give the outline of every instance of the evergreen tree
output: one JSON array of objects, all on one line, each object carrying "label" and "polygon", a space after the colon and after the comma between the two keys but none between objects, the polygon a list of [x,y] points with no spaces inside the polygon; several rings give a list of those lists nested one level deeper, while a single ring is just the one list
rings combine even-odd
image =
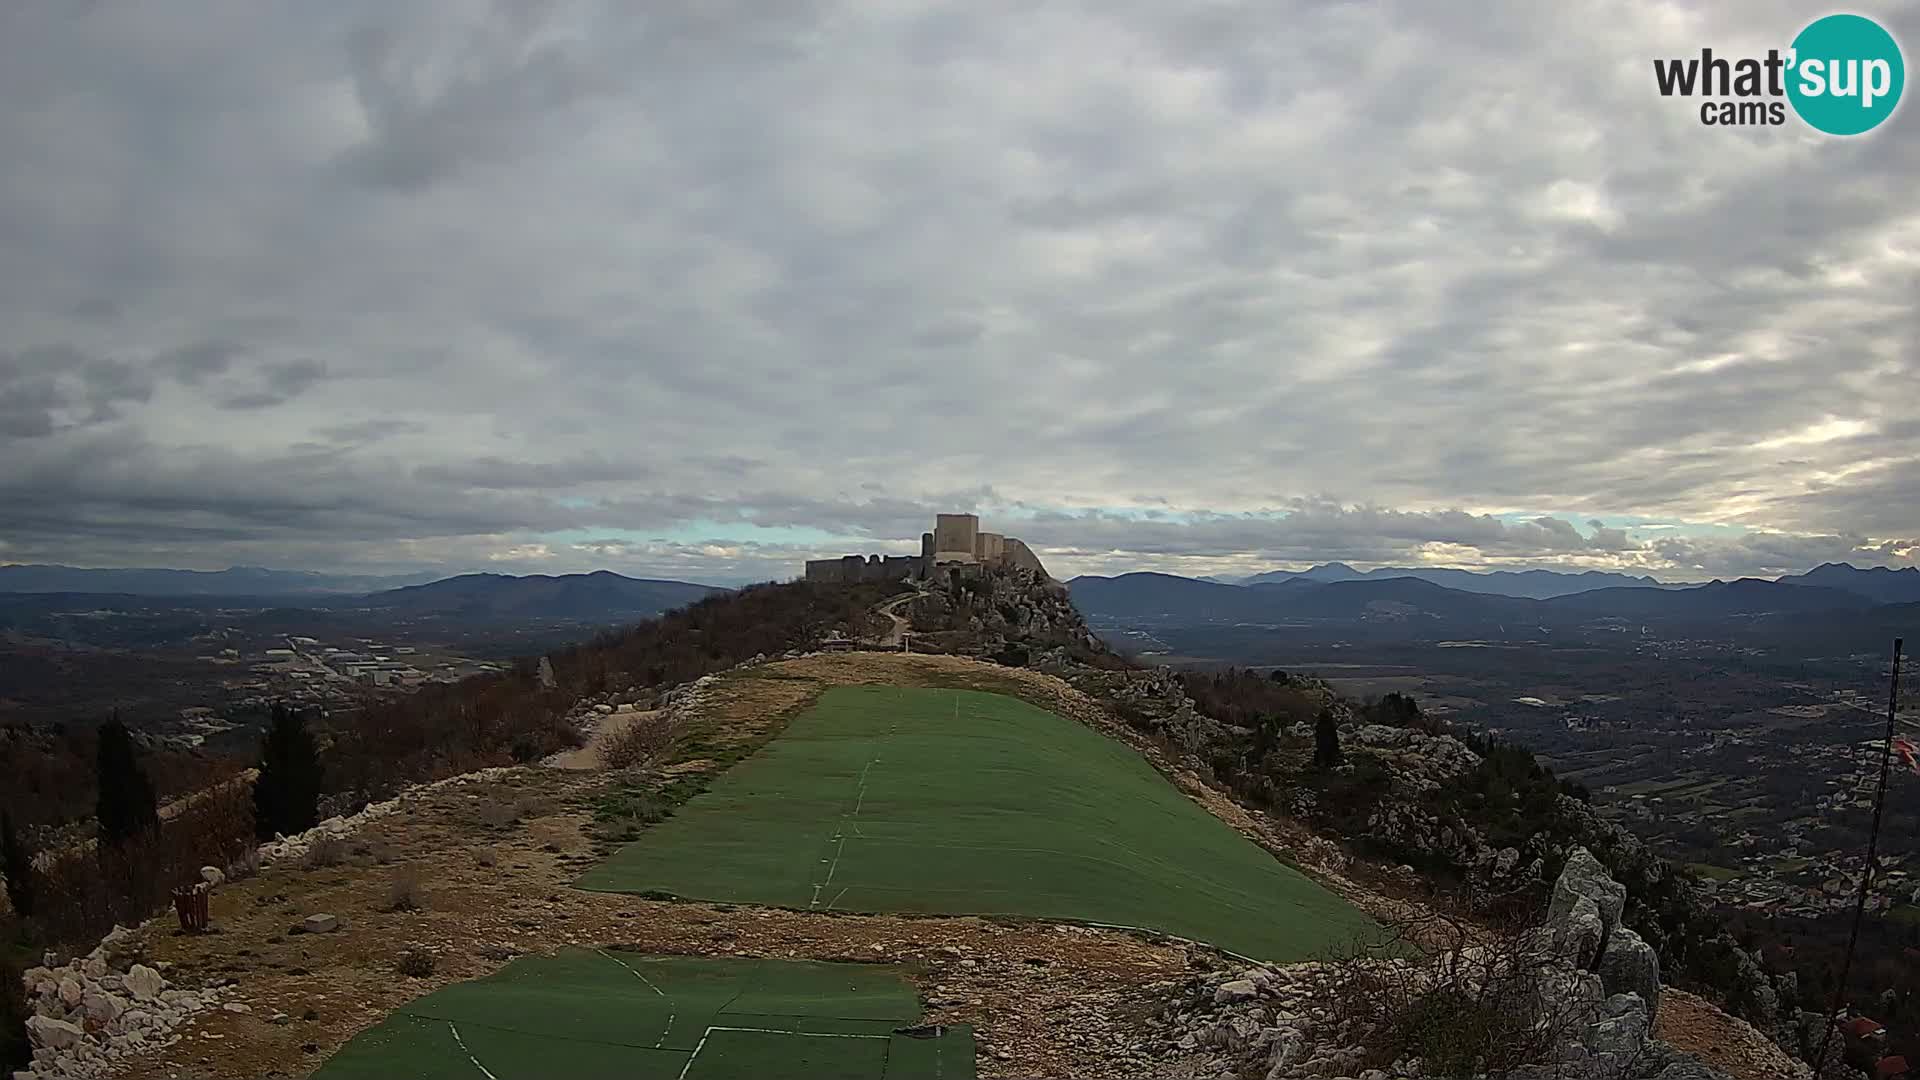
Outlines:
[{"label": "evergreen tree", "polygon": [[256,833],[264,841],[277,834],[293,835],[311,828],[319,822],[318,804],[322,785],[322,770],[315,742],[300,714],[282,704],[273,707],[271,723],[263,739],[259,773],[254,786]]},{"label": "evergreen tree", "polygon": [[33,915],[34,902],[31,854],[22,842],[16,830],[11,816],[4,811],[0,811],[0,869],[5,873],[7,897],[15,913],[23,917]]},{"label": "evergreen tree", "polygon": [[116,714],[98,733],[96,817],[103,846],[118,846],[138,834],[158,827],[157,802],[151,782],[139,764],[131,734]]},{"label": "evergreen tree", "polygon": [[1315,750],[1314,759],[1316,766],[1325,769],[1336,767],[1343,761],[1343,755],[1340,745],[1336,716],[1331,709],[1322,709],[1315,722]]}]

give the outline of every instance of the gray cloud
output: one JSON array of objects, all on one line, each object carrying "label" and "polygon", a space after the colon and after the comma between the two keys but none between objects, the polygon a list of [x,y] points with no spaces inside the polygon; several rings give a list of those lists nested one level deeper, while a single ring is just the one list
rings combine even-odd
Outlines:
[{"label": "gray cloud", "polygon": [[[1597,0],[1460,9],[1406,0],[1328,4],[1002,3],[633,5],[562,1],[537,5],[321,5],[240,17],[194,6],[9,7],[0,31],[0,499],[7,558],[129,563],[605,565],[706,577],[763,573],[815,552],[910,546],[934,509],[973,506],[1049,549],[1056,568],[1229,571],[1323,560],[1618,567],[1684,576],[1798,569],[1824,558],[1912,562],[1920,431],[1909,416],[1920,331],[1920,220],[1903,194],[1920,168],[1920,128],[1910,107],[1867,139],[1822,140],[1799,127],[1713,130],[1651,86],[1650,58],[1777,46],[1806,18],[1785,0],[1721,9]],[[1920,42],[1911,11],[1885,10],[1895,34]]]}]

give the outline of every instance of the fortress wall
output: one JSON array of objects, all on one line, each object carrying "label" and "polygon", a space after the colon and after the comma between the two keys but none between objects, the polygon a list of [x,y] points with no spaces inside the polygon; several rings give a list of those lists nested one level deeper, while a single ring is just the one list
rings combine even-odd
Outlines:
[{"label": "fortress wall", "polygon": [[998,560],[1004,555],[1005,537],[999,533],[979,532],[976,536],[975,556],[982,562],[993,562]]},{"label": "fortress wall", "polygon": [[1004,539],[1004,552],[1003,559],[1006,564],[1029,569],[1046,576],[1045,568],[1032,549],[1019,539],[1010,537]]}]

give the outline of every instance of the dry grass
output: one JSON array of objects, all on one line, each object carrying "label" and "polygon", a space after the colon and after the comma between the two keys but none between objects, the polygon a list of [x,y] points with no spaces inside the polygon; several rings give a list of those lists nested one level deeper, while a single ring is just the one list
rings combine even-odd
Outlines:
[{"label": "dry grass", "polygon": [[492,829],[501,829],[510,828],[520,820],[518,808],[512,800],[504,797],[495,797],[483,800],[478,808],[479,821],[485,826]]},{"label": "dry grass", "polygon": [[414,912],[424,910],[427,906],[427,898],[421,875],[417,868],[409,864],[397,869],[391,879],[385,904],[381,910],[388,912]]}]

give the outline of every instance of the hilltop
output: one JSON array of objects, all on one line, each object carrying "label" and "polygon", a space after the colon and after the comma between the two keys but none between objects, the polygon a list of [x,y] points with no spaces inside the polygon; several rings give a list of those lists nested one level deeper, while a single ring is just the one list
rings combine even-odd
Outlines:
[{"label": "hilltop", "polygon": [[[257,1076],[270,1069],[301,1070],[392,1009],[401,1031],[420,992],[502,969],[509,956],[580,947],[677,954],[876,960],[902,964],[938,1025],[972,1032],[986,1076],[1253,1068],[1263,1076],[1281,1060],[1330,1066],[1407,1045],[1380,1031],[1376,1047],[1336,1039],[1331,998],[1295,967],[1250,968],[1207,944],[1082,924],[772,910],[569,889],[579,872],[696,816],[675,809],[755,761],[835,685],[954,687],[1007,697],[1103,735],[1112,752],[1145,765],[1215,821],[1305,873],[1318,887],[1388,922],[1474,893],[1458,915],[1495,924],[1500,904],[1544,904],[1578,849],[1592,849],[1622,890],[1616,940],[1679,960],[1670,977],[1695,978],[1737,951],[1691,908],[1686,878],[1586,810],[1578,795],[1518,750],[1454,736],[1423,722],[1417,709],[1350,702],[1312,678],[1170,673],[1122,661],[1089,630],[1058,583],[1021,569],[907,587],[783,585],[708,596],[679,611],[504,672],[392,703],[327,729],[330,806],[340,812],[397,793],[377,817],[347,818],[322,830],[352,837],[337,844],[318,835],[279,846],[264,874],[214,893],[218,938],[145,938],[143,947],[201,1006],[180,1012],[196,1058],[157,1050],[131,1075],[159,1075],[193,1061],[209,1076]],[[1712,1009],[1674,994],[1655,1019],[1645,964],[1635,974],[1573,971],[1571,980],[1638,979],[1644,1011],[1594,1019],[1642,1046],[1647,1021],[1684,1046]],[[920,648],[957,654],[810,653],[831,640],[882,641],[890,631],[885,611],[904,611]],[[1330,773],[1312,765],[1318,717],[1330,717],[1350,763]],[[1275,1023],[1217,1009],[1240,1001],[1290,1002],[1299,1019]],[[586,737],[595,767],[576,773],[536,764]],[[287,936],[286,925],[319,913],[344,920],[337,937]],[[1744,1078],[1761,1076],[1725,1047],[1692,1046]],[[425,975],[395,980],[391,957],[423,951]],[[1745,1001],[1758,993],[1752,977],[1715,995]],[[1669,1046],[1645,1060],[1679,1067]],[[842,883],[870,881],[851,861]],[[913,798],[910,787],[873,798]]]}]

